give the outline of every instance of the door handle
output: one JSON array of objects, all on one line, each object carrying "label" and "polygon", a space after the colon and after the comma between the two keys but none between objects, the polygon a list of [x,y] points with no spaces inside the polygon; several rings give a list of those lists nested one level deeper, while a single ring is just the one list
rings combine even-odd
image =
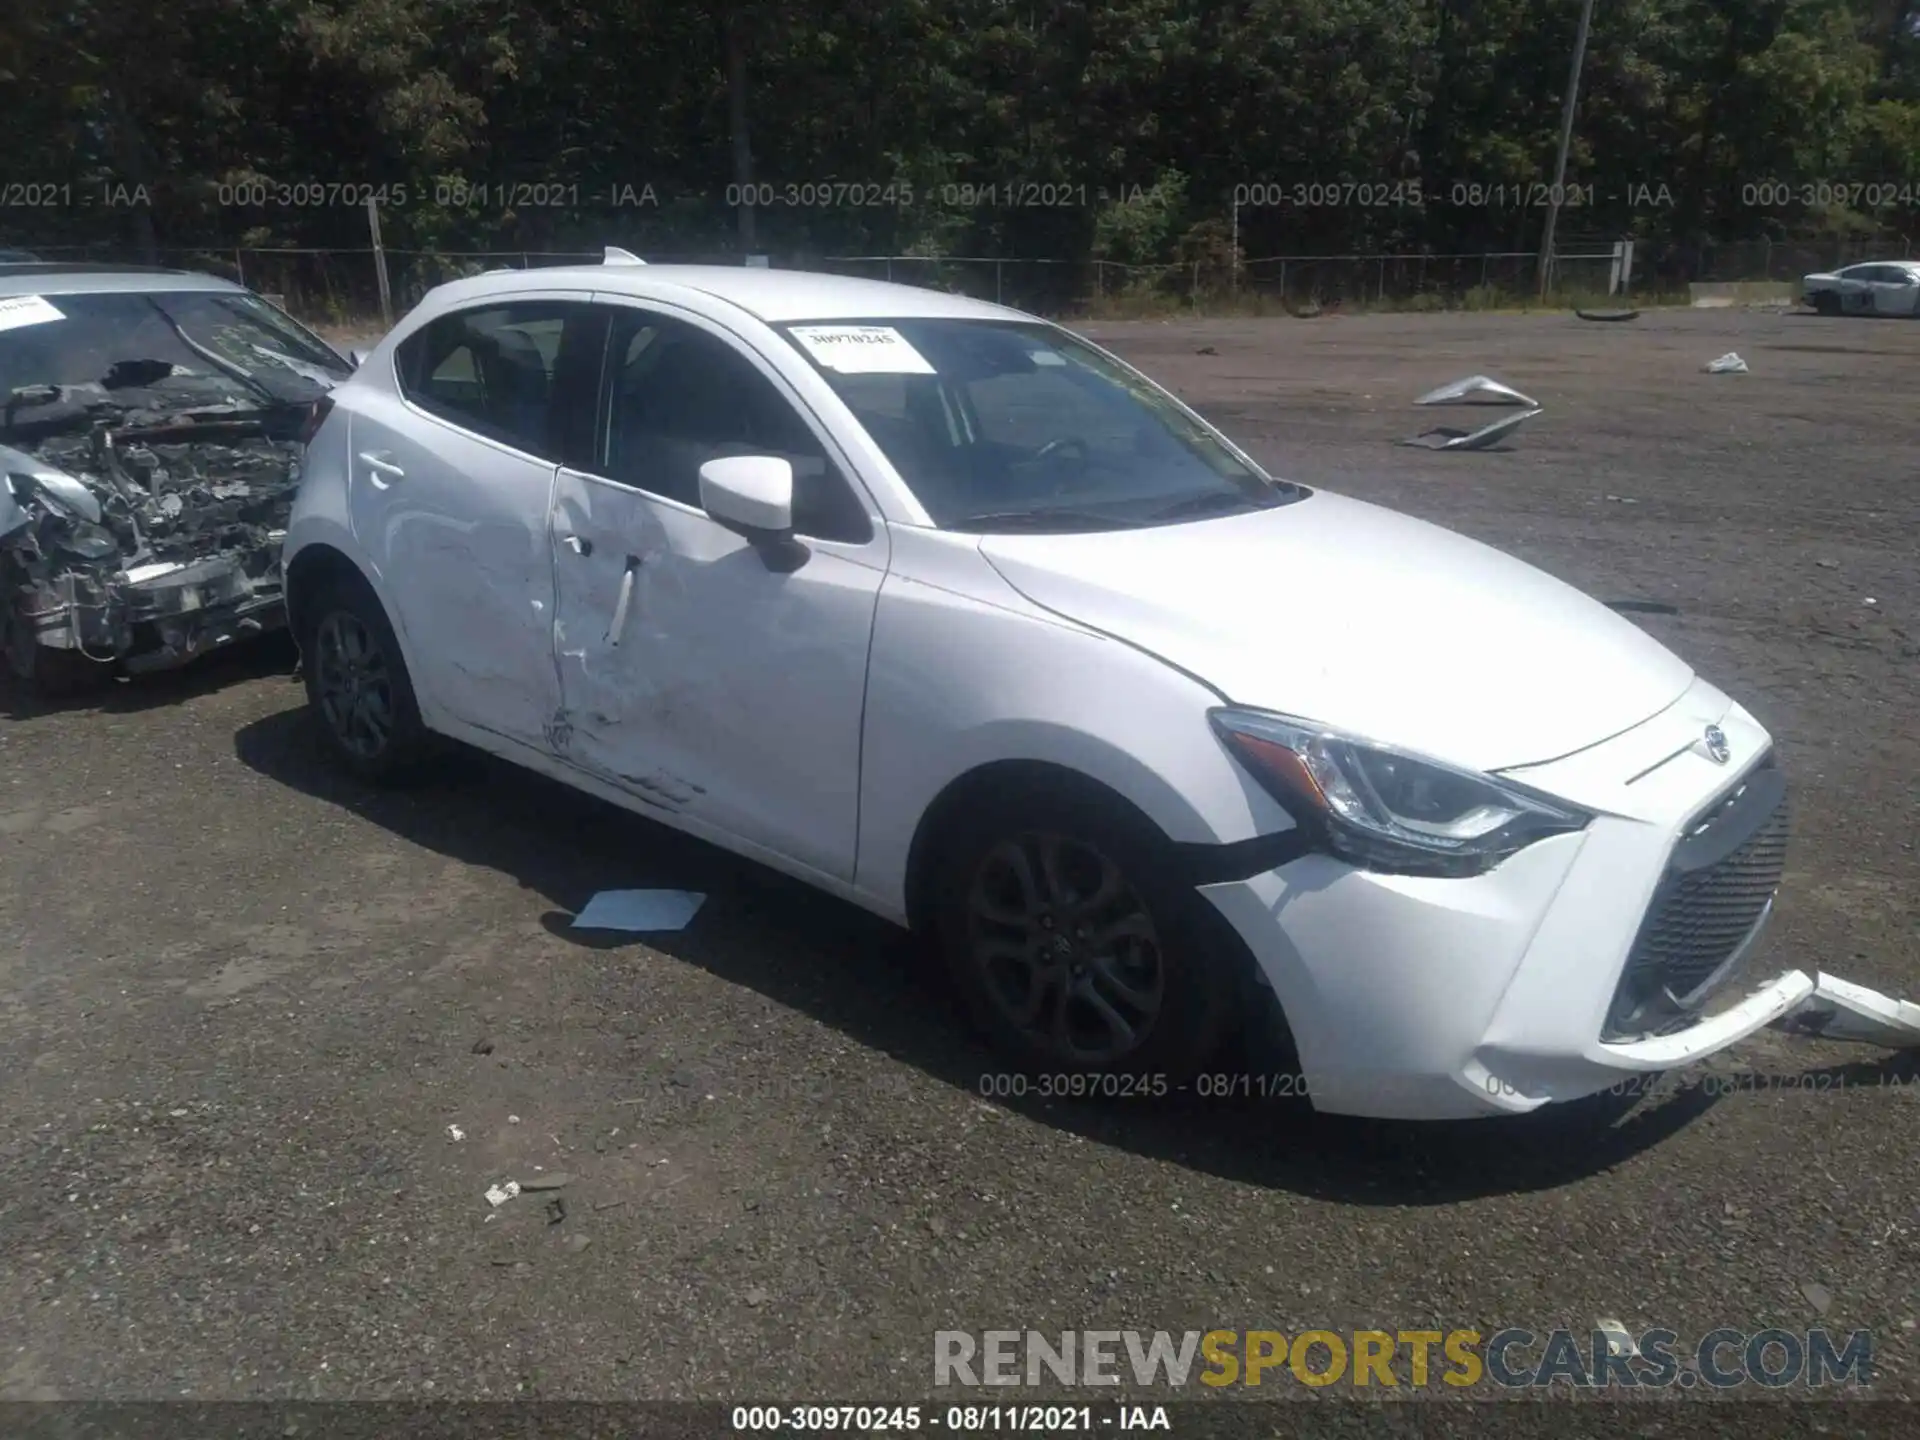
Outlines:
[{"label": "door handle", "polygon": [[594,546],[590,539],[576,535],[567,535],[561,540],[578,555],[584,557],[591,555]]},{"label": "door handle", "polygon": [[357,458],[372,472],[369,477],[376,486],[383,489],[390,483],[406,478],[403,469],[386,458],[386,452],[363,451],[359,453]]},{"label": "door handle", "polygon": [[622,578],[614,612],[610,622],[606,642],[610,648],[618,648],[629,611],[636,572],[641,562],[638,556],[628,555]]}]

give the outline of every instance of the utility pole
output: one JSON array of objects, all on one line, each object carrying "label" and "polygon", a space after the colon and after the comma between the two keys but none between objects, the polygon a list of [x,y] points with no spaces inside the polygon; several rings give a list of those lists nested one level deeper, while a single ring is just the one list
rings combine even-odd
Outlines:
[{"label": "utility pole", "polygon": [[1577,102],[1578,92],[1595,0],[1583,0],[1563,107],[1562,124],[1552,187],[1549,194],[1549,208],[1541,244],[1538,268],[1539,297],[1544,302],[1551,276],[1555,232],[1562,195]]}]

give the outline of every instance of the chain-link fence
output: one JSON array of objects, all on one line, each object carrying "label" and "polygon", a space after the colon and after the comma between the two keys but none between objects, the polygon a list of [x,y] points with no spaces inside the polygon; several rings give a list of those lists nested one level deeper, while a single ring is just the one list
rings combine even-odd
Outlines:
[{"label": "chain-link fence", "polygon": [[[1538,294],[1539,258],[1536,252],[1496,251],[1455,254],[1314,254],[1245,258],[1235,267],[1229,253],[1161,265],[1130,265],[1109,260],[971,256],[783,254],[766,258],[780,268],[818,270],[953,291],[1039,313],[1174,305],[1301,309],[1338,305],[1449,308],[1516,303]],[[353,248],[261,248],[256,247],[168,247],[155,256],[159,264],[225,275],[273,297],[306,319],[338,323],[375,321],[381,314],[380,266],[384,262],[390,308],[398,316],[440,283],[489,270],[597,262],[601,250],[466,251]],[[1906,258],[1915,252],[1911,240],[1882,238],[1803,242],[1759,240],[1701,245],[1637,241],[1626,291],[1635,295],[1680,294],[1691,281],[1793,281],[1805,274],[1867,260]],[[1617,288],[1613,243],[1578,237],[1554,256],[1553,289],[1558,298],[1607,295]],[[48,260],[128,261],[123,245],[46,247],[37,252]],[[653,263],[743,264],[739,253],[647,254]]]}]

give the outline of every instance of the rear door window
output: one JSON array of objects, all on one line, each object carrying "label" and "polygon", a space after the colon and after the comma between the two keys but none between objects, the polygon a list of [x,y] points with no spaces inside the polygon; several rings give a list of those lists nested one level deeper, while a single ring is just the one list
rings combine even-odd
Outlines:
[{"label": "rear door window", "polygon": [[597,324],[591,307],[578,301],[522,301],[463,310],[435,320],[400,345],[396,366],[403,391],[416,406],[455,425],[543,459],[564,460],[569,448],[567,387],[557,383],[567,343]]}]

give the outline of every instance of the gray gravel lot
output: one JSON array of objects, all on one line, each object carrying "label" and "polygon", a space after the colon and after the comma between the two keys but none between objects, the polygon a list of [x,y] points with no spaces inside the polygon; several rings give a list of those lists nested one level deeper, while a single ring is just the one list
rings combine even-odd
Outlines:
[{"label": "gray gravel lot", "polygon": [[[1285,1106],[983,1099],[995,1061],[966,1036],[912,941],[769,873],[488,759],[462,756],[428,789],[383,795],[329,772],[309,740],[289,644],[274,640],[56,712],[0,697],[0,1398],[771,1398],[861,1401],[928,1396],[935,1329],[1589,1327],[1602,1315],[1695,1337],[1717,1327],[1872,1329],[1880,1393],[1920,1396],[1920,1075],[1911,1056],[1763,1038],[1714,1067],[1715,1086],[1676,1089],[1601,1132],[1548,1122],[1422,1129],[1313,1119]],[[1660,600],[1679,614],[1638,617],[1773,727],[1796,790],[1796,843],[1771,955],[1920,997],[1920,622],[1920,326],[1725,312],[1651,313],[1626,326],[1555,317],[1367,317],[1089,326],[1092,333],[1176,387],[1281,474],[1403,507],[1502,545],[1604,597]],[[1539,397],[1548,409],[1503,452],[1444,456],[1392,444],[1439,418],[1407,403],[1431,385],[1484,369]],[[584,943],[565,923],[597,888],[661,885],[710,894],[689,930],[644,943]],[[558,1224],[535,1193],[489,1208],[490,1183],[566,1172]],[[1700,373],[1735,348],[1752,375]]]}]

